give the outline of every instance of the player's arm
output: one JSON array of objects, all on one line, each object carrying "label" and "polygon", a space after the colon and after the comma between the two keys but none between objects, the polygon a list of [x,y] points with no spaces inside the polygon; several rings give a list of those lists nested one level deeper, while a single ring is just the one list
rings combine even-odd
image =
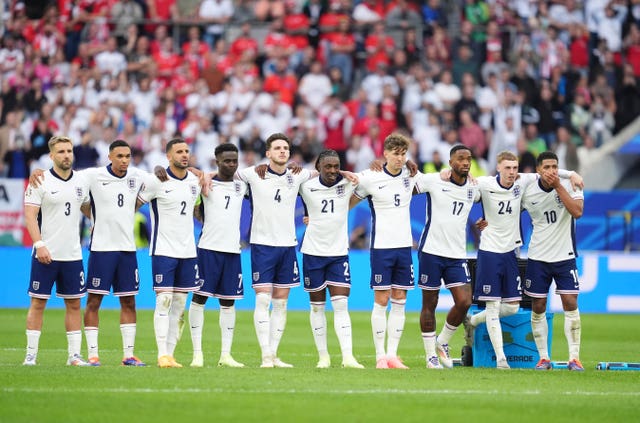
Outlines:
[{"label": "player's arm", "polygon": [[37,168],[39,169],[34,169],[30,176],[29,177],[29,183],[31,187],[36,188],[40,186],[41,182],[44,178],[44,171],[45,170]]},{"label": "player's arm", "polygon": [[362,199],[354,194],[352,194],[349,204],[349,209],[350,209],[356,206],[361,200]]},{"label": "player's arm", "polygon": [[30,236],[34,243],[34,247],[36,251],[36,259],[41,263],[46,264],[50,264],[52,260],[50,253],[42,239],[40,229],[38,222],[38,215],[40,210],[39,206],[28,204],[26,204],[24,213],[25,215],[25,225]]},{"label": "player's arm", "polygon": [[204,206],[202,196],[199,196],[194,207],[194,218],[198,220],[199,222],[204,223]]},{"label": "player's arm", "polygon": [[[349,171],[341,170],[340,169],[340,174],[345,178],[350,181],[353,185],[357,185],[359,182],[358,176],[354,173]],[[310,177],[313,178],[314,176]]]},{"label": "player's arm", "polygon": [[91,207],[90,202],[84,202],[81,206],[80,211],[81,209],[82,214],[89,219],[91,219]]}]

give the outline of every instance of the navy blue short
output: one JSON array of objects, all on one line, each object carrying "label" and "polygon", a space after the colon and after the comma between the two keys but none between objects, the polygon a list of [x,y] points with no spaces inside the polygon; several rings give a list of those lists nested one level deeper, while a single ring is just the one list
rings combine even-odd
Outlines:
[{"label": "navy blue short", "polygon": [[481,301],[498,301],[503,300],[507,302],[520,301],[522,296],[522,288],[515,250],[507,253],[496,253],[479,250],[478,252],[477,267],[474,294],[474,299]]},{"label": "navy blue short", "polygon": [[375,290],[387,290],[393,288],[408,290],[414,288],[414,271],[411,251],[411,247],[405,247],[401,248],[381,249],[370,249],[371,274],[370,287]]},{"label": "navy blue short", "polygon": [[108,295],[112,287],[115,296],[128,296],[137,295],[139,291],[139,276],[137,262],[136,252],[118,251],[96,251],[90,253],[89,257],[88,266],[87,291],[93,294]]},{"label": "navy blue short", "polygon": [[300,285],[300,276],[295,247],[279,247],[256,244],[251,244],[252,285],[254,288],[267,287],[291,288]]},{"label": "navy blue short", "polygon": [[204,296],[230,300],[243,299],[243,285],[240,254],[234,253],[221,252],[198,248],[198,260],[201,280],[202,282],[201,286],[197,293]]},{"label": "navy blue short", "polygon": [[450,289],[457,286],[461,286],[470,283],[471,279],[467,259],[460,259],[448,258],[421,252],[419,255],[419,262],[420,276],[418,281],[418,285],[421,289],[428,290],[439,290],[443,281],[446,288]]},{"label": "navy blue short", "polygon": [[304,254],[303,259],[304,290],[308,292],[322,291],[329,285],[350,288],[351,282],[348,256],[327,257]]},{"label": "navy blue short", "polygon": [[527,264],[524,292],[528,295],[535,298],[546,298],[548,294],[552,281],[555,281],[556,288],[555,294],[579,294],[579,286],[578,273],[575,259],[571,259],[558,262],[550,263],[528,259]]},{"label": "navy blue short", "polygon": [[197,257],[189,258],[175,258],[163,256],[152,256],[152,272],[154,280],[154,291],[171,291],[184,292],[197,291],[200,287],[200,280]]},{"label": "navy blue short", "polygon": [[30,282],[28,290],[29,296],[42,299],[49,299],[55,282],[56,288],[56,296],[64,299],[83,298],[86,294],[86,287],[84,269],[82,260],[72,261],[53,261],[49,264],[42,264],[32,255]]}]

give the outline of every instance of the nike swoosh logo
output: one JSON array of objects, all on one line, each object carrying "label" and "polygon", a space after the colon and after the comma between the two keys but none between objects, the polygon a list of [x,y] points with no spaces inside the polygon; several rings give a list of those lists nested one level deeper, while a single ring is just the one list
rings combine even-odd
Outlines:
[{"label": "nike swoosh logo", "polygon": [[538,204],[538,202],[533,202],[530,204],[534,205]]},{"label": "nike swoosh logo", "polygon": [[379,188],[377,189],[382,189],[386,187],[386,185],[382,185],[377,187]]},{"label": "nike swoosh logo", "polygon": [[165,190],[165,193],[169,193],[173,191],[174,190]]},{"label": "nike swoosh logo", "polygon": [[58,193],[60,191],[51,191],[51,194],[54,195]]},{"label": "nike swoosh logo", "polygon": [[449,192],[452,190],[448,189],[444,189],[443,187],[442,192]]},{"label": "nike swoosh logo", "polygon": [[110,182],[102,182],[103,187],[104,186],[110,184]]},{"label": "nike swoosh logo", "polygon": [[319,189],[311,188],[310,191],[313,192],[319,191]]}]

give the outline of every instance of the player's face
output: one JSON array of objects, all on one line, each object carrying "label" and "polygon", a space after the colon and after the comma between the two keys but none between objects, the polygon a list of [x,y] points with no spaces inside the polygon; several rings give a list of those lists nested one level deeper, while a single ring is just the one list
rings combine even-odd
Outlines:
[{"label": "player's face", "polygon": [[406,162],[407,149],[398,149],[392,150],[384,150],[383,154],[385,158],[386,162],[386,166],[388,171],[393,174],[399,173]]},{"label": "player's face", "polygon": [[177,143],[172,146],[171,150],[167,154],[167,158],[170,164],[171,165],[179,169],[185,169],[189,166],[189,162],[190,150],[188,144],[184,143]]},{"label": "player's face", "polygon": [[238,153],[234,151],[223,151],[216,159],[219,171],[219,175],[225,179],[232,179],[238,167]]},{"label": "player's face", "polygon": [[549,174],[554,176],[558,176],[558,164],[557,160],[553,159],[545,159],[537,168],[537,172],[540,176],[544,176],[545,174]]},{"label": "player's face", "polygon": [[72,143],[68,142],[59,142],[53,146],[53,149],[50,153],[50,157],[54,163],[54,167],[59,170],[66,171],[70,170],[72,167],[74,155],[73,154],[73,147]]},{"label": "player's face", "polygon": [[340,169],[340,161],[338,157],[328,156],[330,157],[324,157],[319,164],[319,169],[321,180],[328,184],[333,185],[337,181]]},{"label": "player's face", "polygon": [[119,176],[125,174],[131,161],[131,151],[129,147],[121,146],[115,148],[109,152],[109,159],[112,165],[112,171]]},{"label": "player's face", "polygon": [[281,166],[285,166],[290,156],[289,144],[284,140],[276,140],[271,143],[270,149],[266,151],[266,156],[275,164]]},{"label": "player's face", "polygon": [[454,173],[460,177],[465,178],[468,176],[470,170],[472,155],[470,151],[465,149],[461,149],[456,151],[453,156],[450,157],[449,163],[453,173]]},{"label": "player's face", "polygon": [[497,170],[500,176],[500,180],[501,184],[508,187],[512,185],[515,181],[518,173],[518,160],[502,160],[497,166]]}]

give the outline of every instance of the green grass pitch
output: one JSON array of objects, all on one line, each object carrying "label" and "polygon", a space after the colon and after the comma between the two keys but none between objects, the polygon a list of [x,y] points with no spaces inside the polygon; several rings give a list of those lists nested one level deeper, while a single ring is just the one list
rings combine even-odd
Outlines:
[{"label": "green grass pitch", "polygon": [[[287,328],[278,355],[295,365],[295,369],[260,369],[258,348],[250,312],[238,312],[233,356],[248,366],[243,369],[216,368],[219,348],[218,312],[214,310],[205,312],[205,367],[201,369],[188,368],[192,356],[188,328],[176,351],[176,358],[186,366],[182,369],[160,369],[155,366],[156,354],[151,310],[139,311],[136,355],[151,365],[145,368],[129,368],[118,365],[122,356],[117,310],[101,310],[100,348],[102,368],[71,368],[66,366],[66,345],[62,310],[46,310],[37,367],[23,367],[25,341],[24,328],[26,310],[1,309],[0,314],[0,422],[124,422],[297,421],[312,422],[351,421],[424,422],[428,421],[501,422],[566,422],[638,421],[640,417],[640,372],[595,371],[597,361],[640,361],[638,315],[582,315],[582,358],[586,372],[517,370],[506,371],[457,367],[451,370],[426,370],[417,313],[408,313],[400,353],[410,370],[375,370],[368,312],[352,312],[355,356],[368,368],[364,370],[341,369],[339,350],[329,312],[329,346],[333,361],[332,369],[314,369],[317,358],[306,312],[289,312]],[[553,359],[567,360],[562,314],[556,314],[554,321]],[[463,343],[461,329],[452,342],[452,350],[457,356]],[[438,314],[438,329],[443,323],[444,315]]]}]

